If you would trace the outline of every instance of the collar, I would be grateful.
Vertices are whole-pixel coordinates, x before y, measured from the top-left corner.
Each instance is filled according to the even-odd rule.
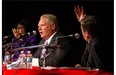
[[[49,43],[48,44],[52,41],[51,40],[53,37],[57,32],[56,32],[52,34],[49,39],[45,40]]]

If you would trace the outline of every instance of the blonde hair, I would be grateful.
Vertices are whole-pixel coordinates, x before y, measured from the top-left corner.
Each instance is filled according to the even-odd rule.
[[[46,18],[49,23],[51,24],[55,24],[56,28],[56,30],[60,30],[59,29],[57,18],[55,15],[51,14],[43,14],[40,18],[40,19],[45,18]]]

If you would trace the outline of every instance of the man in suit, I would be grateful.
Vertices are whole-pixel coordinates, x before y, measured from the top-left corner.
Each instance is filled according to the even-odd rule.
[[[108,58],[107,51],[105,48],[105,46],[103,42],[104,38],[103,40],[102,38],[97,36],[98,27],[97,26],[97,21],[95,17],[91,15],[86,15],[84,12],[82,6],[81,9],[78,5],[74,10],[77,18],[80,23],[81,27],[82,34],[84,38],[87,43],[85,51],[83,54],[81,61],[81,64],[77,64],[76,66],[84,66],[89,67],[96,68],[104,70],[109,70],[112,68],[107,66],[111,66],[112,64],[111,65],[107,63]]]
[[[76,62],[74,59],[77,54],[74,54],[76,50],[76,44],[75,46],[76,42],[74,45],[74,39],[72,38],[58,38],[56,37],[63,36],[63,35],[59,30],[59,28],[56,16],[51,14],[45,14],[41,16],[40,19],[39,23],[38,24],[38,28],[40,35],[42,39],[39,44],[44,44],[45,46],[46,42],[50,45],[51,44],[56,44],[61,46],[57,48],[45,48],[47,49],[38,48],[38,49],[34,56],[35,58],[39,58],[39,66],[52,66],[56,67],[69,66],[74,66]]]

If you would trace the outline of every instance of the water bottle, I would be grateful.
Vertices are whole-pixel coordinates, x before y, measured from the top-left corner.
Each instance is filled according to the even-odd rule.
[[[10,64],[10,53],[7,51],[6,50],[4,57],[4,63],[5,65]]]
[[[26,68],[26,54],[25,56],[24,51],[21,51],[21,52],[19,56],[19,62],[20,68]]]
[[[30,69],[32,68],[32,56],[31,51],[27,51],[27,53],[26,58],[27,56],[26,60],[27,64],[27,68]]]

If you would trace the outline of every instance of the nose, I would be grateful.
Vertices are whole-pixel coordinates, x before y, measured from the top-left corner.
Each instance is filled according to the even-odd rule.
[[[41,26],[38,25],[38,30],[41,30]]]
[[[18,32],[20,34],[22,34],[22,29],[19,29]]]

